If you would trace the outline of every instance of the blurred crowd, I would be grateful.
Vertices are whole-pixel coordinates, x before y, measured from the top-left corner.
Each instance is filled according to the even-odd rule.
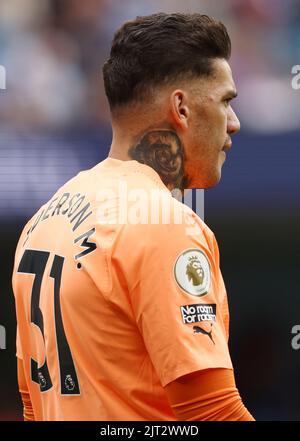
[[[134,17],[160,11],[169,12],[199,12],[208,14],[224,21],[231,35],[233,46],[232,66],[239,93],[236,108],[244,126],[255,131],[281,131],[297,129],[299,125],[298,113],[300,109],[299,93],[291,88],[291,67],[299,63],[300,49],[300,0],[103,0],[0,0],[0,64],[5,66],[7,73],[7,89],[0,94],[0,124],[6,126],[57,130],[75,126],[89,127],[109,123],[109,114],[102,83],[101,67],[108,54],[114,31],[126,20]]]

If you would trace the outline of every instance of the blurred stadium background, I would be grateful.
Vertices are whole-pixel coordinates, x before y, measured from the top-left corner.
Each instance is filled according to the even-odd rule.
[[[241,121],[242,131],[236,138],[223,170],[222,182],[217,188],[205,192],[205,220],[214,231],[220,246],[222,271],[228,291],[231,313],[231,332],[230,345],[238,386],[245,402],[256,418],[268,420],[300,420],[300,353],[291,348],[291,327],[300,323],[299,252],[300,190],[300,91],[291,87],[291,67],[300,63],[300,1],[293,0],[27,0],[0,0],[0,65],[5,66],[7,77],[6,90],[0,90],[0,259],[1,265],[0,322],[7,330],[7,350],[0,350],[0,420],[19,420],[23,416],[16,382],[14,301],[10,282],[15,246],[23,224],[56,189],[79,170],[90,167],[104,158],[108,152],[111,136],[108,108],[102,87],[101,66],[108,54],[113,33],[122,22],[133,17],[160,11],[171,12],[202,12],[223,20],[231,35],[233,47],[232,67],[239,94],[234,107]]]

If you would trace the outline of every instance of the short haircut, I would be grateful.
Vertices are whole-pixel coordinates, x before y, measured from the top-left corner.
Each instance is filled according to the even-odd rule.
[[[153,15],[138,17],[134,20],[126,22],[114,35],[110,55],[104,64],[103,71],[105,90],[112,112],[125,105],[144,101],[152,87],[170,83],[175,80],[186,77],[209,76],[213,73],[212,60],[217,58],[229,60],[231,52],[231,41],[226,29],[222,23],[207,16],[196,13],[192,14],[174,13],[170,14],[158,13]]]

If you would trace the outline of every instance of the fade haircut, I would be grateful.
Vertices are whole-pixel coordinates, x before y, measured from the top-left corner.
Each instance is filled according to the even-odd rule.
[[[169,14],[161,13],[138,17],[134,20],[126,22],[114,35],[110,55],[103,67],[103,73],[105,90],[112,113],[128,104],[144,102],[149,96],[150,90],[157,86],[170,83],[181,78],[190,77],[210,76],[213,72],[212,61],[217,58],[229,60],[231,52],[231,41],[226,29],[222,23],[207,16],[196,13],[192,14],[175,13]]]

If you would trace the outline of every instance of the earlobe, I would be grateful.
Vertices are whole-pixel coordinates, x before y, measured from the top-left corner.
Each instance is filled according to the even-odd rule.
[[[173,92],[171,102],[172,100],[172,109],[173,117],[175,120],[176,124],[180,126],[182,129],[188,127],[188,123],[189,111],[188,107],[184,104],[184,92],[180,90],[177,90]]]
[[[189,110],[187,106],[182,106],[180,109],[181,118],[184,120],[188,120],[187,119],[189,115]]]
[[[186,128],[188,128],[189,108],[185,105],[184,105],[180,107],[179,111],[182,125]]]

